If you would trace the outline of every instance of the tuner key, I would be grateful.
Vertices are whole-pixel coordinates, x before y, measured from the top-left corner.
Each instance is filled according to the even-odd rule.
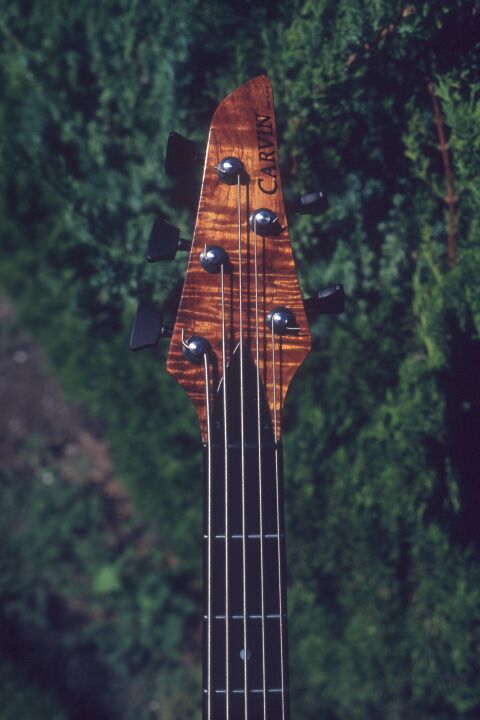
[[[285,208],[287,213],[306,214],[322,213],[328,208],[329,204],[328,199],[325,193],[321,191],[306,194],[297,198],[298,199],[286,203]]]
[[[228,262],[228,256],[223,248],[216,246],[209,247],[206,245],[204,249],[200,254],[200,263],[204,270],[210,273],[218,273],[222,265],[225,267]]]
[[[180,230],[158,217],[153,226],[148,243],[147,260],[152,263],[162,260],[173,260],[178,250],[188,251],[191,246],[190,242],[180,238]]]
[[[172,330],[163,324],[163,317],[162,313],[156,310],[146,303],[141,301],[138,306],[134,320],[129,346],[132,351],[137,351],[147,347],[155,347],[161,337],[172,337]]]
[[[238,183],[239,177],[241,183],[244,184],[247,178],[245,168],[241,160],[235,157],[226,157],[221,160],[215,168],[217,175],[222,182],[228,185],[234,185]]]
[[[315,295],[305,300],[305,309],[307,314],[312,318],[318,315],[323,314],[327,315],[334,314],[340,314],[344,312],[345,308],[345,296],[344,289],[342,284],[336,284],[327,287],[321,290]]]
[[[282,306],[277,306],[270,311],[267,315],[267,321],[269,325],[275,333],[282,335],[290,331],[297,331],[300,329],[296,326],[295,317],[292,311]]]
[[[200,336],[193,336],[185,341],[182,334],[182,349],[183,355],[187,360],[193,364],[200,364],[204,362],[204,358],[209,356],[211,352],[211,348],[208,340]]]
[[[264,237],[277,235],[282,232],[282,227],[277,214],[271,210],[266,208],[261,208],[250,214],[249,222],[251,230]]]
[[[169,133],[165,159],[165,170],[167,175],[171,177],[182,178],[188,175],[194,166],[203,160],[203,155],[198,149],[196,143],[183,136],[173,131]]]

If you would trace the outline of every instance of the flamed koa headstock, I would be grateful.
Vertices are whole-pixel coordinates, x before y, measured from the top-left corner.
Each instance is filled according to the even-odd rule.
[[[311,342],[309,328],[294,263],[283,199],[278,159],[272,84],[265,75],[248,82],[233,92],[218,106],[211,124],[197,218],[188,267],[168,358],[167,369],[185,389],[195,404],[204,441],[207,435],[204,367],[189,360],[185,355],[183,342],[197,336],[209,342],[212,367],[212,392],[222,377],[222,306],[221,269],[212,257],[212,268],[205,268],[200,259],[205,250],[220,248],[225,255],[223,259],[225,342],[228,363],[243,334],[244,348],[257,364],[257,307],[258,311],[258,359],[261,378],[272,417],[276,416],[276,436],[280,436],[280,412],[289,385],[297,369],[309,351]],[[287,310],[286,328],[274,326],[272,349],[272,321],[268,315],[277,308]],[[264,236],[261,221],[269,218],[265,213],[255,223],[250,221],[252,214],[261,209],[269,210],[275,220]],[[231,170],[236,160],[241,162],[240,176],[232,170],[232,180],[225,182],[221,170]],[[218,167],[227,158],[226,167]],[[274,360],[276,368],[274,389]]]

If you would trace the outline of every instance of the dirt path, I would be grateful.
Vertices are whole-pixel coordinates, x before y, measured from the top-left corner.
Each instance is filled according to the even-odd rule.
[[[67,402],[60,387],[48,370],[44,355],[36,343],[17,326],[13,306],[5,296],[0,296],[0,458],[3,468],[15,469],[25,462],[26,448],[31,452],[31,444],[36,442],[54,457],[61,479],[68,482],[96,482],[102,496],[109,501],[117,530],[121,536],[121,521],[133,516],[133,509],[124,486],[114,475],[108,444],[101,438],[101,430],[81,407]],[[49,477],[45,475],[44,482],[48,485]]]

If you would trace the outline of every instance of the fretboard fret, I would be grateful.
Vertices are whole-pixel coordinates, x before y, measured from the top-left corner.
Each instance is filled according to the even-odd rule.
[[[258,443],[252,442],[246,442],[243,446],[247,452],[252,450],[256,450],[258,454]],[[211,445],[213,451],[220,451],[224,452],[225,445],[222,443],[217,443],[213,442]],[[262,449],[273,449],[279,447],[278,443],[272,442],[271,443],[263,442],[262,445]],[[242,446],[240,442],[234,443],[229,442],[227,446],[229,450],[241,450]]]
[[[248,690],[249,693],[254,694],[263,694],[263,688],[253,688]],[[266,688],[266,693],[282,693],[282,688]],[[233,694],[244,694],[244,688],[235,688],[230,691]],[[225,694],[227,690],[214,688],[212,692],[216,694]],[[284,687],[283,692],[287,693],[290,688]],[[203,692],[207,695],[208,690],[204,688]]]
[[[280,620],[280,614],[269,614],[264,615],[265,620]],[[251,614],[248,616],[248,620],[262,621],[262,614]],[[234,621],[243,621],[244,617],[242,614],[237,614],[235,615],[231,615],[230,619]],[[213,615],[213,620],[226,620],[226,615]],[[204,614],[204,620],[208,620],[208,616]],[[286,614],[284,614],[284,618],[286,619]]]
[[[289,692],[287,687],[282,694],[282,687],[268,686],[266,694],[267,719],[282,720],[282,705],[286,705],[288,711],[288,700]],[[263,712],[263,705],[264,699],[263,688],[254,685],[247,694],[248,700],[248,720],[257,720],[264,717]],[[244,720],[244,704],[245,698],[244,689],[235,684],[229,694],[230,704],[230,720]],[[224,687],[218,688],[214,686],[211,693],[212,720],[225,720],[226,696]],[[208,694],[204,689],[203,695],[205,711]],[[288,712],[284,718],[288,719]]]
[[[278,539],[278,534],[272,533],[268,533],[263,535],[264,540],[268,540],[269,541]],[[246,536],[248,540],[260,540],[262,535],[258,534],[251,534],[251,533]],[[228,536],[232,540],[243,540],[243,534],[234,534]],[[212,537],[216,540],[225,540],[225,534],[216,534]],[[204,534],[203,536],[205,540],[208,540],[208,535]],[[285,536],[281,533],[280,537],[282,538]]]

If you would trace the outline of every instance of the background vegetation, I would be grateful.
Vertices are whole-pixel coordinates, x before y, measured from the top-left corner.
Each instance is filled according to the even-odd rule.
[[[348,311],[339,319],[323,319],[315,325],[316,347],[288,399],[286,440],[292,699],[295,720],[477,720],[480,715],[480,442],[480,311],[479,190],[480,134],[480,7],[477,2],[321,0],[261,2],[111,0],[69,3],[1,2],[1,282],[15,303],[21,321],[42,344],[66,391],[103,422],[118,471],[154,539],[147,553],[135,552],[133,542],[110,543],[95,486],[55,484],[55,493],[35,479],[52,460],[40,454],[2,477],[1,556],[1,653],[2,718],[198,718],[198,623],[201,499],[196,425],[190,405],[164,371],[162,354],[129,355],[128,333],[137,298],[152,297],[166,305],[184,269],[182,258],[167,266],[147,268],[143,260],[148,231],[158,211],[190,233],[194,215],[162,171],[166,133],[173,128],[204,142],[213,108],[228,91],[264,69],[272,78],[276,99],[285,186],[290,194],[320,186],[329,192],[330,208],[324,216],[292,219],[291,232],[306,294],[334,280],[345,283]]]

